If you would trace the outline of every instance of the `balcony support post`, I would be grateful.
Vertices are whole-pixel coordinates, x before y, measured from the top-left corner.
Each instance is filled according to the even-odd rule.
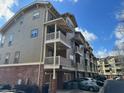
[[[56,73],[55,69],[56,61],[56,42],[54,42],[54,62],[53,66],[54,64],[53,73],[53,79],[56,79]],[[57,24],[55,24],[55,36],[54,34],[56,40],[57,35],[56,37],[57,29]]]
[[[53,66],[53,75],[52,79],[53,77],[51,84],[51,93],[56,93],[57,86],[56,73],[56,68],[55,70],[56,62],[56,42],[54,42],[54,56],[53,63],[54,61]],[[55,22],[55,33],[54,35],[55,37],[54,36],[55,40],[57,36],[56,32],[57,34],[57,24]]]

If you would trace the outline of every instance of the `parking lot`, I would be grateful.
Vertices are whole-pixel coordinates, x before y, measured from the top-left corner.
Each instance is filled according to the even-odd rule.
[[[99,93],[97,92],[92,92],[80,90],[60,90],[56,92],[59,93]]]

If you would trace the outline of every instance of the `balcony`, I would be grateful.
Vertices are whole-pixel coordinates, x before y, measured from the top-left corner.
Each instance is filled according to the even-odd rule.
[[[84,55],[84,58],[89,61],[90,59],[89,60],[89,56],[86,52]]]
[[[80,47],[76,46],[76,53],[77,53],[82,56],[83,56],[83,51]]]
[[[84,69],[87,73],[88,70],[88,67],[86,66],[85,65]]]
[[[70,48],[69,41],[68,39],[67,41],[67,37],[60,31],[57,31],[56,34],[56,39],[55,36],[55,32],[49,33],[47,33],[46,38],[46,43],[60,42],[66,46]]]
[[[90,58],[90,62],[93,63],[94,62],[93,58]]]
[[[56,61],[55,66],[56,68],[60,68],[60,66],[65,67],[71,67],[71,62],[67,59],[61,56],[56,56]],[[49,66],[49,68],[53,68],[54,64],[54,57],[46,57],[45,60],[45,64],[44,62],[45,66]]]
[[[84,65],[79,63],[78,66],[78,71],[85,71],[84,66]]]
[[[78,43],[82,44],[86,43],[85,42],[84,36],[80,33],[82,32],[75,32],[75,37],[74,38]]]
[[[116,69],[121,69],[121,66],[116,66]]]
[[[110,67],[105,67],[105,70],[110,70]]]

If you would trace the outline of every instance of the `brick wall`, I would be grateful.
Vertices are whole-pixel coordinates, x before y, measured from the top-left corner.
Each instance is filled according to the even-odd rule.
[[[16,82],[20,79],[22,79],[24,82],[25,84],[28,80],[29,82],[29,83],[33,84],[37,84],[38,78],[39,65],[25,65],[21,66],[14,66],[0,67],[0,84],[3,83],[8,83],[14,85],[18,83]],[[42,64],[40,69],[41,71],[40,76],[40,80],[39,81],[41,86],[43,82],[43,75],[44,71],[43,66]]]

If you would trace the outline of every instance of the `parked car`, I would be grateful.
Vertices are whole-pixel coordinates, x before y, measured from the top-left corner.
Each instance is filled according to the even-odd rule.
[[[65,81],[63,85],[63,88],[66,89],[78,89],[79,82],[82,80],[76,79],[75,80]]]
[[[122,77],[121,76],[117,76],[117,77],[112,78],[115,80],[122,80]]]
[[[99,80],[103,82],[107,79],[104,75],[99,75],[94,78],[97,80]]]
[[[94,81],[94,79],[89,77],[84,77],[79,79],[83,80],[92,81]]]
[[[0,91],[7,90],[11,90],[11,86],[8,84],[0,84]]]
[[[104,82],[99,80],[94,79],[89,77],[80,78],[83,80],[87,80],[87,81],[96,83],[98,86],[103,86],[104,84]]]
[[[89,77],[84,77],[79,79],[82,80],[92,82],[97,82],[97,80],[93,78]]]
[[[79,89],[84,90],[95,92],[98,92],[99,90],[99,86],[94,82],[85,81],[81,81],[79,84]]]
[[[36,85],[15,85],[14,90],[17,90],[15,91],[21,93],[18,91],[23,91],[25,93],[39,93],[40,92],[38,86]]]
[[[4,90],[0,92],[1,93],[26,93],[24,91],[20,91],[12,90]]]
[[[103,86],[104,84],[104,82],[99,80],[96,80],[96,84],[99,86]]]

